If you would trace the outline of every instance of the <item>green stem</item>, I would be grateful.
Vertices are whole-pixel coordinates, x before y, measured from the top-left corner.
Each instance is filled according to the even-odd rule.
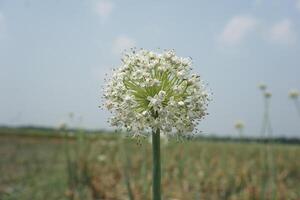
[[[298,99],[295,99],[294,101],[297,111],[300,117],[300,103]]]
[[[152,173],[153,183],[152,189],[153,195],[153,200],[161,200],[161,172],[160,153],[160,129],[157,129],[155,133],[155,131],[152,132],[152,144],[153,162],[153,175]]]

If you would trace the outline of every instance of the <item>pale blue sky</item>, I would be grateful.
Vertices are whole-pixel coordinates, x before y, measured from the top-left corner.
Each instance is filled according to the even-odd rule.
[[[107,119],[108,113],[98,109],[101,99],[101,89],[105,75],[111,68],[120,65],[120,50],[133,46],[155,50],[159,47],[163,49],[174,48],[180,56],[189,56],[193,58],[195,71],[200,74],[214,94],[213,101],[209,106],[210,115],[200,125],[201,130],[222,135],[235,134],[234,121],[241,119],[246,123],[245,135],[259,135],[262,115],[262,99],[257,88],[258,82],[266,82],[273,94],[271,116],[275,135],[300,136],[300,119],[292,103],[286,95],[291,88],[300,88],[300,0],[206,1],[169,1],[81,0],[0,0],[0,125],[26,125],[31,124],[56,126],[61,120],[66,120],[69,112],[74,112],[76,116],[83,116],[82,126],[89,128],[108,128]]]

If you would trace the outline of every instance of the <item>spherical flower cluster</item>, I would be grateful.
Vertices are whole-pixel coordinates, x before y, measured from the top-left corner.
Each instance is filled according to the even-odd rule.
[[[290,89],[289,96],[291,99],[297,99],[299,96],[299,91],[295,89],[292,89],[291,91]]]
[[[125,54],[122,60],[122,66],[114,71],[113,77],[109,80],[104,93],[105,106],[114,115],[110,120],[112,126],[116,126],[120,128],[125,128],[135,135],[141,135],[149,133],[153,130],[160,129],[162,133],[166,134],[177,133],[187,133],[193,131],[201,119],[207,115],[207,104],[210,99],[199,76],[191,73],[191,60],[187,58],[176,57],[174,50],[165,51],[161,54],[141,49],[143,50],[135,51]]]

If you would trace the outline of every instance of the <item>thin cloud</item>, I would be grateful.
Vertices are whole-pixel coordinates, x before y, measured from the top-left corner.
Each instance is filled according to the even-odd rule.
[[[96,5],[95,9],[97,14],[98,14],[103,22],[107,20],[111,14],[114,8],[115,7],[113,2],[109,0],[101,0],[97,2]]]
[[[270,31],[269,32],[269,40],[274,43],[283,44],[291,44],[295,42],[296,38],[296,34],[294,30],[293,29],[293,24],[289,19],[285,19],[281,21],[280,21],[271,27]]]
[[[240,43],[250,32],[254,30],[257,24],[257,20],[254,18],[250,16],[235,16],[227,23],[223,31],[219,37],[219,41],[223,44],[228,45],[235,45]]]
[[[133,39],[126,36],[118,36],[113,42],[112,48],[112,52],[115,54],[119,55],[121,53],[125,50],[136,46],[136,41]]]

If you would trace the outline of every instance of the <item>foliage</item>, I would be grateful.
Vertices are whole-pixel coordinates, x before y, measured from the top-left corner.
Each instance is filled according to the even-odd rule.
[[[300,145],[269,144],[274,156],[274,164],[276,168],[276,173],[272,184],[263,184],[268,181],[269,171],[264,167],[264,163],[261,158],[265,148],[264,144],[214,141],[193,140],[181,142],[171,140],[167,145],[163,145],[162,158],[162,188],[165,199],[194,199],[199,197],[203,199],[261,199],[261,185],[266,185],[265,199],[271,199],[271,187],[274,183],[277,189],[275,196],[279,199],[300,199],[300,182],[300,164],[297,159],[300,154]],[[0,135],[0,199],[6,200],[11,199],[34,200],[47,199],[70,199],[70,189],[66,169],[67,165],[65,151],[65,144],[63,138],[55,137],[31,137],[4,135]],[[111,134],[105,135],[93,136],[86,140],[89,150],[85,152],[83,160],[88,160],[88,168],[86,168],[89,180],[85,182],[81,181],[84,198],[78,195],[73,198],[91,200],[95,199],[116,200],[128,199],[128,191],[126,183],[126,176],[130,176],[130,187],[134,199],[146,199],[150,197],[151,173],[145,169],[151,167],[151,149],[148,141],[142,141],[141,145],[137,145],[134,141]],[[77,140],[68,139],[69,151],[74,152],[78,150]],[[130,156],[124,159],[124,147]],[[78,173],[85,171],[76,169]],[[80,164],[78,156],[76,162]],[[73,188],[78,193],[78,188]],[[131,164],[125,165],[127,161]],[[119,143],[124,142],[125,146]],[[128,170],[125,174],[124,169]]]

